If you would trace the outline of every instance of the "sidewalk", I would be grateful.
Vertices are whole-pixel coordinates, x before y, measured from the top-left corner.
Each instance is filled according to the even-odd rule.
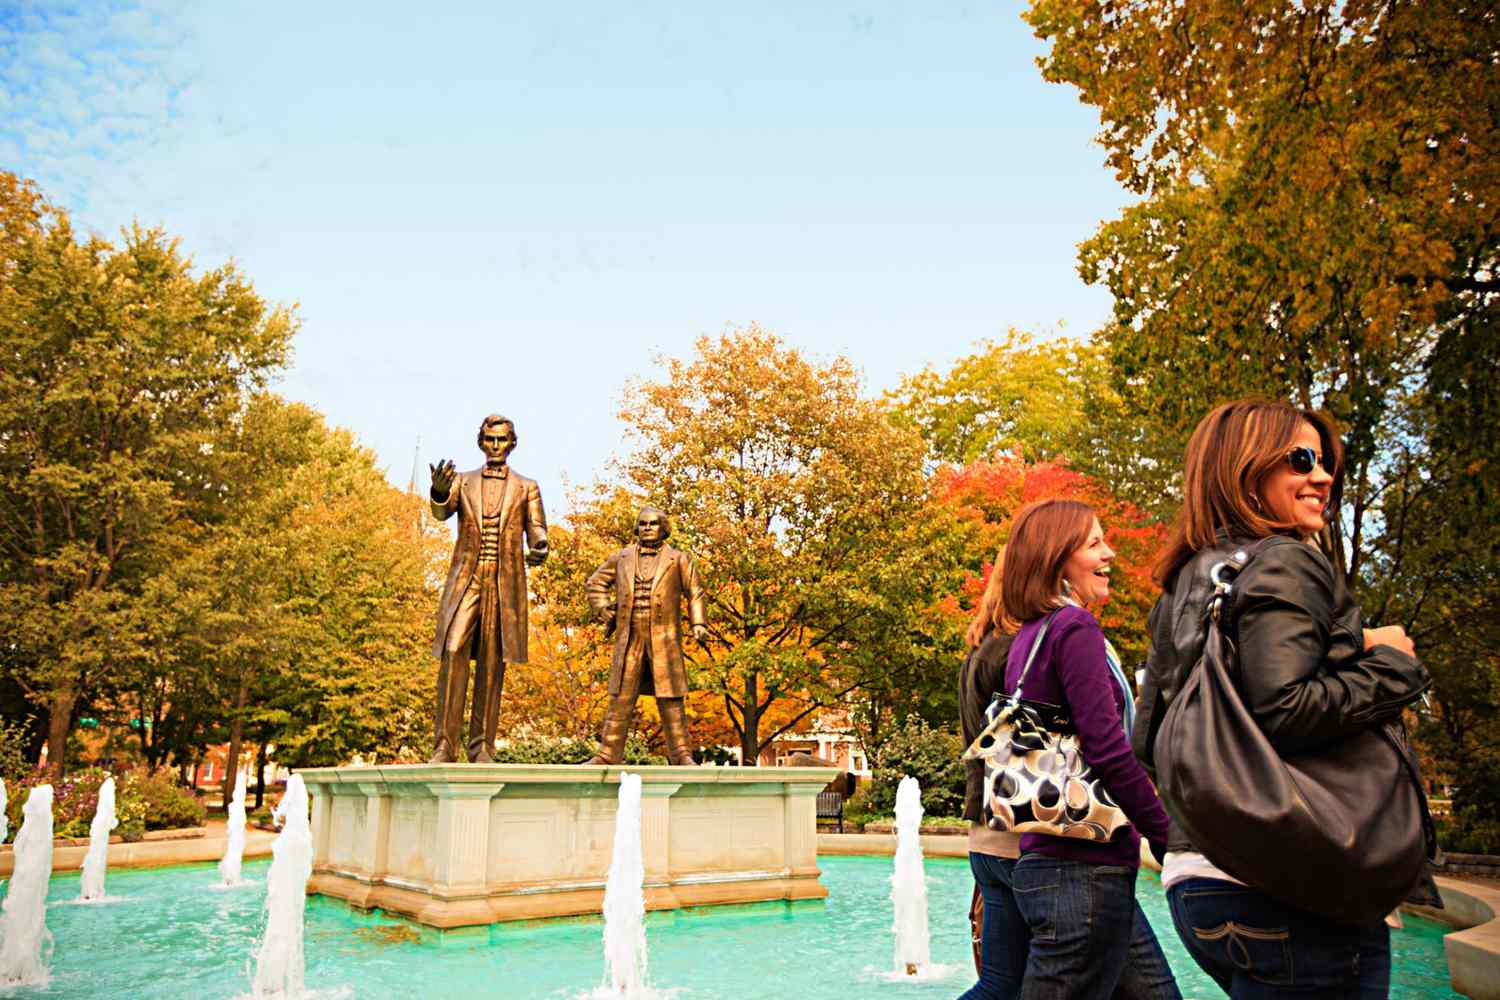
[[[220,860],[227,846],[227,830],[223,819],[207,821],[203,832],[179,839],[150,840],[133,843],[110,843],[108,854],[109,868],[147,867]],[[53,871],[71,871],[81,869],[87,849],[85,845],[55,846],[53,853]],[[269,856],[276,834],[254,828],[247,828],[244,858]],[[14,852],[11,845],[0,846],[0,877],[11,876],[14,865]]]
[[[897,836],[892,833],[820,833],[818,835],[818,853],[833,855],[865,855],[888,856],[895,855]],[[968,841],[966,835],[949,835],[925,834],[920,837],[923,854],[928,857],[968,858]]]

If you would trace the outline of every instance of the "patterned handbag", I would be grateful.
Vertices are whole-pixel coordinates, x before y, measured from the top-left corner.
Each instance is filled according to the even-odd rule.
[[[1091,773],[1079,749],[1079,738],[1063,707],[1043,702],[1023,700],[1023,684],[1052,619],[1049,614],[1036,636],[1013,694],[996,693],[985,713],[989,723],[965,752],[963,760],[982,759],[985,768],[984,819],[990,829],[1108,842],[1129,820]]]

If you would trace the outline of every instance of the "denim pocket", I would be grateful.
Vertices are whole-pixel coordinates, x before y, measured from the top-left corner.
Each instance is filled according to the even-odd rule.
[[[1289,986],[1295,983],[1292,949],[1292,931],[1289,925],[1266,919],[1235,904],[1245,897],[1240,892],[1215,890],[1205,891],[1188,891],[1183,893],[1182,900],[1189,927],[1199,948],[1213,957],[1221,967],[1237,969],[1258,982],[1278,986]],[[1231,914],[1239,919],[1226,919]]]
[[[1044,941],[1054,941],[1056,936],[1054,909],[1056,899],[1061,887],[1061,873],[1055,861],[1036,855],[1026,855],[1016,863],[1011,876],[1013,892],[1017,908],[1025,920],[1033,938]]]

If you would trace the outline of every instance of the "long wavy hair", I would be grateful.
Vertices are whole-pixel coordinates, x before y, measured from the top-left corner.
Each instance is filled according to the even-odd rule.
[[[1243,399],[1218,406],[1199,422],[1188,443],[1184,458],[1183,503],[1172,528],[1167,545],[1154,563],[1152,576],[1157,585],[1165,588],[1196,552],[1215,545],[1221,537],[1257,538],[1298,532],[1297,524],[1277,519],[1259,500],[1262,483],[1285,461],[1303,422],[1313,425],[1319,436],[1323,455],[1333,479],[1325,520],[1331,519],[1341,500],[1343,461],[1342,444],[1332,421],[1326,415],[1279,401]]]
[[[983,591],[965,636],[967,646],[971,649],[978,648],[989,634],[997,630],[1012,634],[1018,630],[1019,624],[1006,617],[1001,593],[1004,573],[1005,549],[1003,544],[997,552]]]

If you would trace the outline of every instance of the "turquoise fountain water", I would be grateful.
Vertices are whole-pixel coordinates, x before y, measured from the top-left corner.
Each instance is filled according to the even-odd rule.
[[[932,960],[955,968],[945,980],[888,982],[894,943],[889,896],[892,858],[819,857],[830,896],[826,901],[646,914],[651,979],[677,1000],[842,1000],[846,997],[951,1000],[973,981],[966,916],[972,884],[966,861],[925,858]],[[267,863],[251,860],[244,867],[255,884],[233,892],[214,891],[220,877],[213,863],[167,869],[113,871],[110,894],[127,898],[109,907],[49,906],[48,922],[58,943],[48,986],[0,992],[5,999],[150,997],[154,1000],[226,1000],[246,992],[242,970],[262,928]],[[307,903],[305,932],[306,984],[319,992],[343,986],[362,1000],[456,996],[571,999],[599,987],[601,922],[597,919],[495,927],[444,935],[378,914],[363,914],[316,896]],[[1407,916],[1407,928],[1392,933],[1396,970],[1392,996],[1404,1000],[1458,1000],[1448,988],[1440,926]],[[1181,949],[1170,923],[1159,881],[1143,872],[1139,895],[1188,998],[1221,997]],[[51,901],[70,900],[78,895],[77,873],[58,873],[52,879]]]

